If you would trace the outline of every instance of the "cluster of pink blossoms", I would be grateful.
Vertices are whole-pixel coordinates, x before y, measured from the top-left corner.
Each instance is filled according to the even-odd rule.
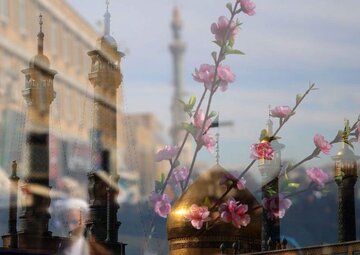
[[[166,145],[163,149],[159,150],[156,154],[155,159],[157,162],[165,160],[170,160],[176,156],[179,150],[180,149],[176,146],[172,146]]]
[[[278,106],[276,107],[270,111],[270,116],[280,118],[284,118],[288,116],[291,112],[292,111],[290,107],[288,106]]]
[[[183,166],[182,167],[178,167],[174,169],[172,174],[169,180],[169,184],[175,185],[181,182],[186,180],[189,174],[189,169],[187,167]]]
[[[268,160],[272,160],[274,156],[274,151],[269,142],[262,142],[260,143],[251,145],[250,149],[251,153],[250,157],[253,159],[257,160],[262,159]]]
[[[219,210],[221,219],[225,222],[230,223],[230,222],[237,228],[245,227],[249,224],[251,219],[249,214],[247,214],[248,208],[247,204],[242,204],[238,202],[233,198],[229,198],[227,202],[220,205],[220,206]]]
[[[310,179],[312,181],[316,184],[318,188],[322,188],[326,185],[325,184],[329,179],[329,175],[323,170],[319,168],[314,167],[314,168],[307,169],[306,172],[307,175]]]
[[[262,204],[265,210],[267,210],[267,217],[271,219],[282,218],[283,218],[287,209],[289,209],[292,204],[291,200],[286,198],[285,198],[283,194],[279,194],[269,198],[265,198],[262,200]]]
[[[196,115],[195,115],[193,120],[193,124],[198,130],[197,134],[196,135],[196,140],[201,143],[206,147],[208,151],[213,152],[216,144],[216,141],[213,135],[212,135],[207,132],[211,125],[212,121],[210,118],[205,122],[204,129],[202,133],[202,127],[205,120],[205,115],[200,109]]]
[[[201,229],[204,223],[210,220],[211,218],[209,217],[210,213],[207,207],[203,206],[198,206],[195,204],[193,204],[190,208],[188,213],[183,216],[187,219],[187,220],[191,222],[192,226],[197,229]]]
[[[215,73],[215,66],[213,65],[205,64],[201,64],[199,69],[195,68],[195,72],[193,75],[194,80],[203,83],[206,88],[210,91],[212,90],[212,87],[214,83]],[[217,69],[217,77],[220,82],[220,87],[221,91],[226,91],[229,83],[233,83],[235,80],[235,75],[231,70],[229,66],[220,64]]]
[[[314,137],[314,142],[315,146],[319,149],[325,154],[329,154],[330,150],[331,150],[332,146],[328,141],[326,141],[322,135],[316,134]]]
[[[167,194],[161,194],[154,192],[152,192],[149,198],[149,201],[152,208],[154,209],[155,213],[164,218],[166,218],[169,213],[170,213],[171,209],[171,205],[170,203],[171,201]]]

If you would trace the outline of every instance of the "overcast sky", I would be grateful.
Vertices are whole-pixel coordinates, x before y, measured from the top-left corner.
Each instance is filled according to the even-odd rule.
[[[268,105],[294,105],[296,94],[302,93],[307,89],[309,82],[315,82],[319,89],[310,94],[295,116],[280,134],[282,143],[286,144],[286,149],[283,154],[286,159],[300,160],[313,150],[313,137],[315,133],[323,134],[329,141],[343,126],[344,117],[354,121],[360,112],[360,0],[316,0],[291,1],[287,0],[256,0],[256,15],[251,17],[242,15],[239,17],[243,25],[236,42],[236,47],[245,52],[246,56],[231,56],[226,61],[236,74],[237,80],[226,92],[217,94],[212,109],[220,112],[222,120],[233,120],[236,126],[229,128],[224,128],[220,131],[221,163],[226,167],[234,167],[239,168],[249,162],[249,146],[258,141],[259,132],[264,126],[267,119]],[[109,3],[112,16],[111,32],[118,42],[120,49],[125,52],[126,56],[122,63],[122,71],[124,76],[125,112],[153,112],[167,129],[170,123],[170,101],[172,94],[172,73],[171,58],[168,47],[172,39],[170,25],[173,6],[179,5],[184,23],[183,38],[187,45],[184,67],[185,87],[189,95],[200,95],[202,87],[193,80],[191,74],[196,66],[211,61],[210,52],[216,49],[209,27],[220,15],[228,15],[225,5],[227,1],[217,0],[154,0],[150,1],[114,0]],[[105,12],[105,0],[92,0],[90,5],[88,0],[66,0],[95,28]],[[213,163],[213,157],[204,151],[200,159]],[[314,161],[312,165],[321,164],[332,160],[325,156],[322,160]],[[360,155],[360,146],[355,148]],[[332,154],[337,153],[334,147]]]

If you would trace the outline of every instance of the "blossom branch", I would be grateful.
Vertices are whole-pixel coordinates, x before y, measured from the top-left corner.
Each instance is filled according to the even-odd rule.
[[[190,132],[188,131],[186,131],[184,138],[177,154],[172,164],[170,164],[170,169],[160,193],[161,194],[163,194],[168,184],[168,182],[172,174],[175,167],[175,165],[179,158],[187,140],[189,136]],[[201,105],[204,99],[207,92],[207,90],[205,87],[204,90],[199,102],[195,111],[195,115],[199,112]],[[185,189],[182,183],[181,185],[182,191]]]
[[[225,48],[228,42],[228,40],[222,40],[222,41],[219,53],[215,62],[214,78],[213,79],[209,97],[206,109],[204,121],[203,121],[200,133],[200,138],[198,139],[201,139],[204,132],[207,120],[209,120],[209,116],[210,108],[213,96],[218,88],[216,86],[219,81],[218,80],[218,68],[220,64],[225,58]],[[189,174],[184,184],[183,188],[184,190],[187,188],[194,166],[198,153],[200,150],[202,146],[198,140],[197,144],[193,157],[189,171]],[[238,1],[236,1],[236,2],[231,13],[231,16],[226,29],[225,38],[228,38],[233,29],[232,26],[233,20],[237,13]]]

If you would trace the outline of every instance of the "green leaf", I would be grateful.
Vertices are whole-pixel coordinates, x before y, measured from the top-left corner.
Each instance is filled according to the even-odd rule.
[[[231,12],[229,13],[232,13],[233,7],[231,2],[230,2],[226,4],[226,8]]]
[[[214,61],[215,63],[217,60],[217,52],[213,51],[211,54]]]
[[[183,124],[182,122],[182,127],[191,134],[195,137],[197,132],[197,128],[191,124],[184,122]]]
[[[158,193],[162,190],[163,186],[163,184],[159,181],[156,180],[155,183],[155,192]]]
[[[209,118],[213,118],[213,117],[217,116],[217,112],[213,111],[209,114]]]
[[[212,205],[210,200],[209,197],[205,197],[204,201],[203,205],[204,203],[204,206],[208,207],[209,209]]]
[[[296,97],[296,104],[299,104],[302,97],[302,95],[301,94],[297,94]]]
[[[215,40],[216,41],[211,41],[220,47],[222,47],[221,43]]]
[[[180,165],[180,161],[178,160],[176,160],[173,164],[173,168],[175,168]]]
[[[165,177],[164,173],[162,173],[160,178],[160,182],[163,184],[165,181]]]
[[[234,45],[235,41],[234,37],[230,37],[228,44],[228,45],[231,50]]]
[[[319,89],[315,87],[315,83],[311,83],[313,84],[310,84],[309,89],[312,90],[317,90]]]
[[[300,184],[299,183],[289,182],[288,185],[288,187],[296,189],[300,187]]]
[[[277,194],[277,192],[271,187],[267,187],[266,190],[267,194],[271,197]]]
[[[148,239],[149,241],[151,239],[155,231],[155,227],[154,225],[151,229]]]
[[[240,55],[244,55],[246,54],[241,51],[236,49],[226,48],[226,49],[225,53],[229,55],[231,54]]]
[[[183,105],[184,111],[187,104],[183,101],[184,100],[179,99],[177,100]]]
[[[268,137],[268,133],[266,129],[263,129],[260,134],[259,140],[262,141]]]
[[[191,111],[194,106],[196,102],[196,97],[195,96],[191,96],[188,102],[188,105],[191,106]]]

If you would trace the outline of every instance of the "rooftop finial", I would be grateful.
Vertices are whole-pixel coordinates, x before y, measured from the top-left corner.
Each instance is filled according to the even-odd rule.
[[[269,108],[268,119],[266,127],[267,131],[268,135],[267,133],[268,136],[272,136],[273,132],[273,122],[271,120],[271,105],[269,105],[268,108]]]
[[[216,164],[219,165],[220,158],[220,154],[219,141],[219,137],[220,135],[218,131],[216,134]]]
[[[42,32],[42,28],[43,22],[42,17],[43,17],[41,13],[40,12],[39,18],[40,32],[41,33]]]
[[[349,144],[349,136],[351,131],[350,127],[349,120],[345,118],[344,121],[344,130],[342,134],[342,140],[345,144]]]
[[[39,18],[39,22],[40,30],[38,34],[38,54],[43,54],[43,48],[44,34],[42,30],[43,23],[43,19],[42,19],[43,17],[41,13],[40,12]]]
[[[176,6],[175,5],[173,12],[173,17],[172,26],[175,38],[178,39],[180,38],[180,32],[182,25],[181,17],[180,15],[180,11],[178,7]]]
[[[106,12],[104,16],[105,20],[104,27],[104,35],[109,35],[110,33],[110,18],[111,16],[109,12],[109,7],[110,1],[108,0],[106,0]]]
[[[16,177],[17,175],[17,163],[14,159],[14,161],[12,161],[12,177]]]

